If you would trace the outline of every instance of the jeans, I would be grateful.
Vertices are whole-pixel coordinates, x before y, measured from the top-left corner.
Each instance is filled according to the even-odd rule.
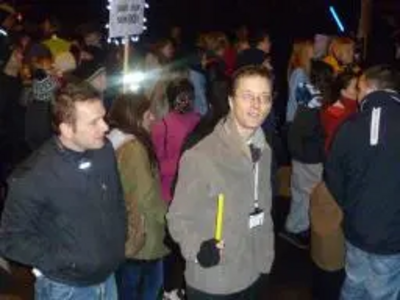
[[[119,296],[119,300],[156,300],[163,285],[163,259],[147,261],[140,261],[128,260],[121,266],[117,272],[117,281]]]
[[[299,233],[308,230],[310,226],[309,214],[310,196],[313,190],[322,178],[322,164],[307,164],[292,160],[291,190],[291,202],[289,214],[287,217],[285,226],[286,230],[292,233]]]
[[[381,255],[371,254],[361,250],[347,242],[346,261],[346,278],[341,293],[341,300],[395,300],[400,299],[400,254],[390,255]]]
[[[186,292],[187,296],[187,300],[255,300],[260,299],[262,293],[268,285],[268,275],[261,275],[259,279],[252,285],[248,288],[243,291],[236,293],[228,295],[214,295],[205,293],[188,286],[187,287]]]
[[[86,287],[80,287],[72,286],[61,283],[51,280],[45,276],[41,276],[36,279],[35,286],[35,300],[118,300],[117,292],[114,275],[112,275],[104,282],[100,284]]]

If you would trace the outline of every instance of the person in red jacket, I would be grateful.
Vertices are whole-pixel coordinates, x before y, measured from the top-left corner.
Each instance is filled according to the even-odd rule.
[[[321,121],[325,135],[325,149],[326,153],[329,152],[330,147],[334,138],[335,134],[340,126],[344,121],[358,110],[357,93],[358,95],[357,87],[358,77],[357,73],[348,71],[338,75],[333,85],[332,92],[332,99],[338,99],[332,104],[327,106],[321,113]]]

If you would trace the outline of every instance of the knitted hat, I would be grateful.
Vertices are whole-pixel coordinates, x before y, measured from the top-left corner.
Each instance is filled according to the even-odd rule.
[[[43,101],[47,102],[49,101],[53,101],[55,96],[55,93],[58,87],[58,83],[55,78],[52,77],[47,74],[44,70],[39,69],[38,68],[33,75],[32,88],[33,99],[37,101]]]

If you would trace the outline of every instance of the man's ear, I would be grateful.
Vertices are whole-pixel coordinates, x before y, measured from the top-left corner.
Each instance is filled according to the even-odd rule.
[[[59,126],[59,130],[61,135],[69,139],[72,138],[73,134],[73,129],[71,124],[65,123],[61,123]]]
[[[229,96],[228,98],[228,102],[230,110],[232,110],[233,105],[233,101],[234,101],[232,96]]]

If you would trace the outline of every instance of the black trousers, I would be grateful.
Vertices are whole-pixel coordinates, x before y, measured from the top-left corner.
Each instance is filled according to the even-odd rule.
[[[338,300],[340,295],[341,288],[343,284],[345,277],[345,273],[344,269],[337,271],[332,272],[321,269],[317,265],[313,264],[313,290],[312,288],[313,295],[313,299],[320,300]]]
[[[226,295],[214,295],[205,293],[188,286],[186,290],[187,300],[252,300],[263,299],[262,297],[263,291],[267,291],[268,279],[268,275],[262,275],[254,284],[245,290],[237,293]]]
[[[181,253],[180,248],[178,244],[174,242],[168,231],[167,230],[165,241],[164,241],[167,246],[171,251],[171,252],[168,256],[164,258],[164,291],[169,292],[176,289],[184,289],[185,287],[184,273],[185,267],[185,261]]]

